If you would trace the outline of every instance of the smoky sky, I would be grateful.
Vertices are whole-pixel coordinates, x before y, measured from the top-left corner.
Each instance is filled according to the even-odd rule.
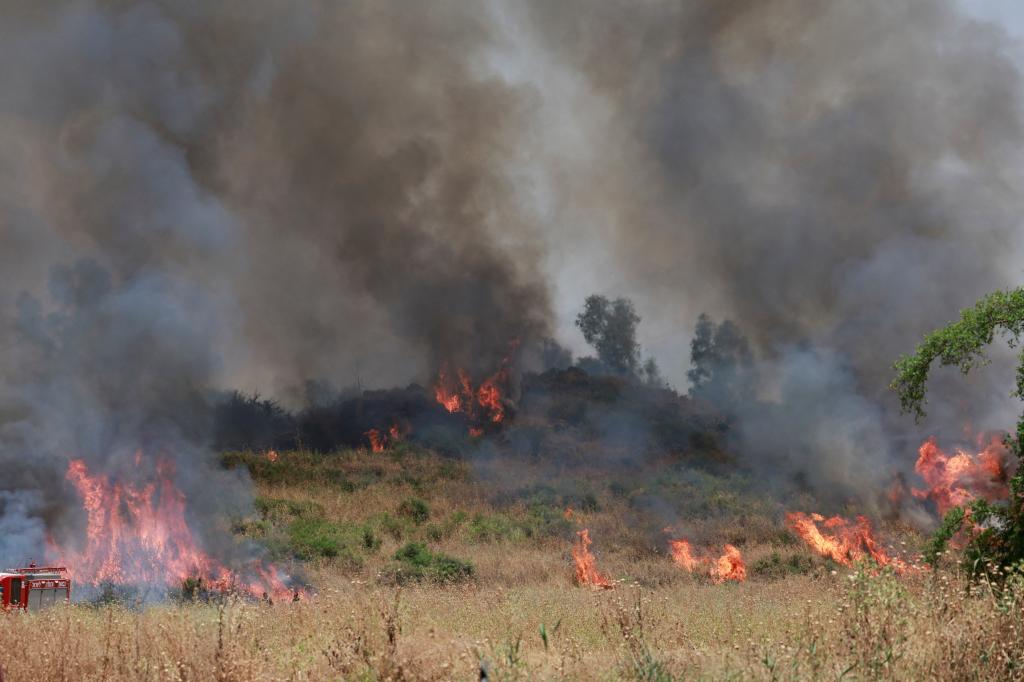
[[[795,408],[771,413],[796,427],[813,404],[822,424],[858,416],[842,430],[851,457],[891,458],[906,432],[885,389],[893,359],[982,293],[1019,283],[1020,78],[1006,33],[938,0],[773,0],[489,2],[180,1],[6,2],[0,2],[0,417],[5,452],[66,459],[69,452],[117,450],[154,437],[202,451],[203,407],[211,389],[237,386],[296,401],[306,380],[382,386],[427,380],[445,359],[483,373],[496,367],[514,339],[527,345],[550,334],[579,349],[571,322],[587,293],[631,296],[639,305],[645,347],[683,390],[691,330],[699,312],[736,320],[777,380],[767,391]],[[948,381],[933,402],[935,420],[985,422],[1006,408],[1008,387],[994,374],[964,384]],[[859,479],[838,465],[827,467],[822,480]],[[799,449],[821,454],[822,428]]]
[[[746,449],[768,465],[837,486],[838,491],[877,486],[894,466],[911,466],[921,433],[960,437],[964,430],[1012,424],[1010,365],[1002,361],[968,380],[939,371],[931,395],[931,418],[921,427],[900,413],[887,389],[893,359],[912,350],[924,333],[956,317],[957,311],[988,291],[1020,284],[1020,149],[1022,138],[1020,74],[1010,55],[1016,46],[998,27],[963,17],[954,3],[923,1],[831,3],[808,0],[693,2],[530,3],[518,20],[534,29],[529,41],[563,67],[548,78],[546,93],[559,88],[571,107],[583,101],[592,116],[573,120],[586,130],[553,151],[548,210],[581,242],[591,237],[582,257],[612,266],[581,286],[612,287],[636,297],[647,326],[645,343],[675,378],[686,366],[687,329],[701,310],[735,321],[755,342],[776,410],[755,409],[742,420]],[[553,278],[565,290],[576,286],[556,273]],[[573,251],[554,241],[571,262]]]

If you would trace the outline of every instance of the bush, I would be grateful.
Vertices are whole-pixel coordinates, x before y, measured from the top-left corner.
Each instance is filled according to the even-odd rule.
[[[296,557],[307,560],[320,557],[334,559],[341,559],[356,564],[362,563],[358,553],[360,549],[374,550],[380,545],[371,529],[362,525],[332,522],[321,518],[300,518],[290,524],[288,528],[289,547]]]
[[[309,518],[323,516],[324,510],[321,504],[310,501],[300,501],[276,498],[257,497],[254,502],[255,507],[263,519],[272,523],[279,523],[294,518]]]
[[[410,520],[417,525],[421,525],[429,519],[430,515],[429,507],[423,500],[416,498],[409,498],[401,502],[397,510],[399,516]]]
[[[432,552],[423,543],[408,543],[397,551],[393,557],[396,564],[382,574],[383,579],[399,583],[426,580],[440,584],[449,584],[465,580],[473,576],[474,568],[471,563],[439,553]]]
[[[781,579],[791,575],[803,575],[812,572],[816,564],[811,558],[804,554],[794,553],[784,558],[777,552],[773,552],[770,556],[764,557],[755,562],[751,568],[751,574],[765,579]]]

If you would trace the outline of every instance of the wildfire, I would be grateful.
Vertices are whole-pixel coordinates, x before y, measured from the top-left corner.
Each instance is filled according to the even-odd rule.
[[[597,570],[595,558],[589,549],[592,542],[590,538],[588,528],[577,531],[577,540],[571,552],[575,563],[575,579],[578,585],[590,585],[599,589],[611,589],[613,586],[610,580]]]
[[[464,394],[469,396],[468,404],[472,404],[472,388],[469,378],[462,369],[457,370],[457,379],[450,375],[447,363],[443,363],[439,369],[438,378],[435,388],[435,399],[451,413],[462,411],[464,403]]]
[[[377,453],[383,452],[390,446],[404,439],[405,431],[396,423],[391,425],[386,432],[375,428],[369,430],[364,433],[370,444],[372,452]]]
[[[116,481],[103,474],[91,474],[84,460],[77,459],[70,462],[66,475],[80,496],[87,516],[85,548],[80,551],[66,550],[53,545],[51,549],[69,568],[73,578],[86,584],[152,584],[170,587],[180,585],[185,579],[198,577],[216,589],[240,589],[256,596],[266,592],[282,598],[292,594],[272,566],[253,565],[247,567],[245,576],[228,569],[201,550],[186,520],[186,497],[174,484],[174,464],[168,458],[156,461],[156,480],[139,483]],[[137,464],[143,460],[140,452],[135,459]]]
[[[1009,474],[1007,470],[1008,452],[1000,436],[992,435],[981,451],[973,455],[959,448],[953,456],[940,449],[935,438],[929,438],[920,447],[915,469],[928,486],[924,489],[913,488],[911,492],[917,499],[932,500],[940,516],[944,516],[949,509],[967,504],[979,497],[989,501],[1004,499],[1009,495],[1008,482]]]
[[[371,445],[372,452],[377,453],[384,452],[386,445],[386,437],[377,429],[371,429],[363,435],[366,435]]]
[[[713,563],[711,571],[711,576],[715,583],[720,583],[731,580],[738,582],[742,582],[746,580],[746,568],[740,552],[737,548],[727,543],[724,547],[723,554]]]
[[[679,539],[669,541],[670,550],[675,563],[685,570],[691,573],[695,571],[698,566],[698,561],[694,556],[691,544],[687,540]]]
[[[498,371],[484,380],[475,388],[469,375],[461,368],[457,368],[453,374],[447,362],[441,364],[434,388],[435,400],[451,413],[463,413],[478,424],[470,428],[472,436],[482,435],[483,429],[479,426],[483,423],[499,424],[505,421],[507,414],[503,393],[509,384],[511,359],[518,344],[513,342],[508,356],[504,358]]]
[[[725,545],[721,556],[716,559],[709,556],[696,557],[691,543],[684,539],[669,540],[669,546],[674,562],[686,571],[693,573],[702,568],[707,571],[714,582],[719,584],[728,581],[742,582],[746,580],[746,568],[740,550],[731,544]]]
[[[849,566],[870,556],[879,566],[892,566],[899,572],[905,572],[909,567],[901,560],[889,556],[879,545],[873,534],[869,520],[863,516],[859,516],[852,522],[839,516],[827,518],[817,513],[807,514],[800,512],[789,512],[786,516],[786,523],[813,551],[842,565]]]

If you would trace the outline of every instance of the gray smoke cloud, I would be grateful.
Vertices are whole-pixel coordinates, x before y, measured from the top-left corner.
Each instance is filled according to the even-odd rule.
[[[0,461],[7,466],[2,489],[47,491],[32,512],[60,525],[68,493],[62,474],[70,457],[83,456],[100,470],[123,471],[139,446],[175,452],[179,482],[191,494],[207,474],[219,476],[226,508],[245,506],[245,482],[211,471],[206,418],[212,389],[237,386],[296,401],[306,379],[384,386],[427,379],[444,359],[483,372],[495,369],[514,338],[528,344],[555,329],[568,341],[576,308],[593,291],[633,297],[645,318],[645,344],[682,388],[690,331],[700,311],[735,319],[760,351],[772,411],[749,415],[744,429],[751,456],[843,492],[876,487],[887,472],[864,463],[910,461],[920,434],[897,415],[885,388],[892,359],[983,292],[1015,284],[1019,274],[1020,78],[1001,30],[962,17],[953,3],[930,0],[625,2],[340,2],[74,0],[50,3],[0,0],[0,374]],[[959,431],[966,419],[979,428],[1002,425],[1009,385],[993,372],[963,384],[941,375],[929,429]],[[780,445],[767,435],[789,432],[795,442]]]
[[[615,263],[611,273],[586,285],[632,295],[654,327],[645,340],[677,381],[685,367],[687,332],[701,310],[734,319],[759,348],[775,405],[769,429],[764,413],[747,415],[747,453],[807,475],[845,494],[878,486],[893,468],[878,463],[912,465],[922,434],[959,435],[966,422],[977,428],[1008,425],[1010,379],[1006,364],[965,381],[946,372],[937,375],[930,420],[919,429],[899,413],[886,389],[894,358],[913,349],[923,333],[943,324],[985,292],[1019,284],[1021,245],[1021,79],[1009,53],[1014,45],[1000,29],[963,17],[954,3],[912,0],[830,3],[813,0],[733,0],[695,3],[536,2],[522,15],[550,60],[570,65],[561,76],[567,96],[593,113],[556,153],[571,170],[556,170],[551,213],[603,238],[582,257]],[[768,436],[772,429],[793,439],[784,447]],[[574,153],[583,154],[583,163],[571,166]]]
[[[510,169],[520,139],[533,124],[530,91],[504,82],[477,64],[494,35],[487,11],[455,2],[164,2],[76,1],[40,4],[9,0],[0,3],[0,122],[0,461],[6,470],[0,489],[42,493],[34,507],[5,505],[19,518],[30,512],[67,537],[82,529],[81,506],[63,475],[71,458],[84,458],[93,473],[147,480],[158,457],[170,457],[200,530],[212,515],[243,512],[250,498],[246,481],[217,469],[208,445],[210,404],[215,390],[235,386],[296,400],[306,379],[380,386],[428,379],[444,359],[476,372],[493,372],[516,338],[525,343],[546,334],[550,316],[546,287],[536,269],[535,218],[519,199]],[[141,470],[133,463],[139,449],[148,454]],[[39,542],[28,525],[22,545]]]

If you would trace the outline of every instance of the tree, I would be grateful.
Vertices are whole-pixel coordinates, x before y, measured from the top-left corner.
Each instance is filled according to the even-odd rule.
[[[691,396],[704,398],[719,405],[733,405],[739,403],[752,391],[755,380],[753,366],[753,357],[747,340],[736,324],[728,319],[717,325],[706,313],[699,316],[691,346],[691,369],[686,373],[691,382]]]
[[[645,385],[654,388],[665,388],[667,385],[661,374],[660,368],[652,356],[645,361],[641,369],[641,377]]]
[[[1019,347],[1024,328],[1024,287],[1009,291],[998,291],[982,298],[973,307],[963,310],[958,321],[928,334],[912,355],[900,357],[894,365],[896,375],[890,387],[898,394],[903,411],[914,413],[916,418],[924,417],[929,371],[936,360],[940,366],[957,366],[963,374],[988,362],[985,350],[999,332],[1007,339],[1011,347]],[[941,531],[947,539],[965,522],[969,521],[982,530],[972,538],[965,557],[972,571],[984,570],[989,561],[1002,568],[1024,561],[1024,468],[1020,467],[1011,479],[1006,503],[993,504],[980,500],[971,503],[969,515],[962,509],[951,509]],[[1006,446],[1020,460],[1024,453],[1024,412],[1016,424],[1016,432],[1005,437]],[[1024,399],[1024,349],[1018,356],[1015,396]]]
[[[623,375],[636,375],[640,362],[640,347],[636,340],[636,330],[641,319],[630,300],[621,297],[611,302],[606,296],[592,295],[586,299],[583,311],[577,317],[575,324],[582,332],[585,340],[594,347],[601,363],[611,372]]]

